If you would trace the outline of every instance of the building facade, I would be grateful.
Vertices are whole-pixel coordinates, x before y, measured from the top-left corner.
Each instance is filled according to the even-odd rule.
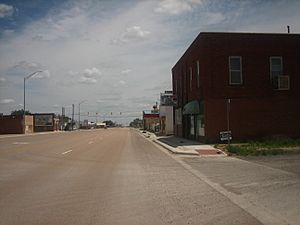
[[[0,134],[18,134],[31,133],[33,132],[33,116],[31,115],[26,115],[25,118],[25,130],[24,127],[24,119],[23,115],[4,115],[0,116]]]
[[[159,128],[160,121],[159,116],[159,112],[157,108],[157,104],[156,106],[153,106],[153,110],[146,111],[148,110],[143,111],[143,129],[146,130],[153,132],[158,132]]]
[[[177,104],[174,109],[174,125],[175,135],[206,142],[217,142],[221,131],[231,130],[233,139],[249,139],[276,136],[300,137],[300,34],[266,34],[244,33],[200,33],[176,64],[172,69],[173,92],[177,100]]]
[[[33,113],[34,131],[35,132],[39,132],[54,131],[59,127],[58,122],[59,121],[55,120],[55,114],[53,113],[35,113],[34,115]]]
[[[165,92],[160,94],[159,116],[160,120],[160,134],[163,135],[170,135],[174,134],[173,123],[173,92],[171,91],[165,91]]]

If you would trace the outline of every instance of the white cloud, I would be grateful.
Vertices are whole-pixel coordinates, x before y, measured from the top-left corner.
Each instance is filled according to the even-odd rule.
[[[13,103],[16,101],[13,99],[1,99],[0,102],[2,104],[8,104]]]
[[[88,68],[84,70],[82,75],[80,77],[78,81],[79,83],[90,84],[94,84],[98,82],[97,78],[98,79],[101,75],[101,72],[96,68],[94,67],[90,69]]]
[[[200,0],[164,0],[160,2],[159,5],[154,11],[159,13],[163,13],[175,15],[180,14],[184,12],[191,11],[195,5],[201,4],[203,2]]]
[[[101,72],[96,68],[94,67],[90,69],[85,69],[83,73],[83,76],[90,78],[101,76]]]
[[[28,62],[26,60],[20,61],[13,67],[16,68],[28,70],[35,70],[41,67],[40,64],[33,62]]]
[[[97,80],[95,78],[91,78],[83,76],[79,78],[78,82],[80,83],[89,84],[93,84],[97,83]]]
[[[14,34],[15,32],[15,30],[11,29],[6,29],[2,31],[2,34],[7,37],[8,37]]]
[[[114,39],[110,42],[113,44],[122,44],[135,41],[140,41],[144,40],[148,38],[150,34],[150,32],[146,30],[144,30],[139,26],[135,26],[127,28],[125,32],[120,35],[119,38],[115,39]]]
[[[0,4],[0,18],[3,18],[8,16],[12,16],[14,12],[14,10],[13,6],[8,5],[4,4]]]
[[[122,80],[118,81],[116,84],[115,82],[113,86],[116,87],[121,87],[126,86],[127,83],[125,82],[127,81]]]
[[[129,74],[132,70],[130,69],[126,69],[124,70],[123,71],[122,69],[121,74],[125,75]]]

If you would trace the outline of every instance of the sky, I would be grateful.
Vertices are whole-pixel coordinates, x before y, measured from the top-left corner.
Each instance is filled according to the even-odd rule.
[[[172,89],[171,76],[171,69],[200,32],[247,32],[286,33],[289,24],[292,33],[300,33],[300,1],[296,0],[84,0],[18,0],[4,1],[0,0],[0,113],[9,114],[12,110],[23,109],[23,93],[24,77],[36,71],[43,71],[26,80],[26,109],[33,113],[49,112],[60,114],[64,106],[67,115],[71,116],[72,104],[75,104],[75,120],[78,116],[79,103],[81,118],[95,121],[97,116],[98,121],[110,119],[118,123],[127,124],[135,118],[142,116],[142,111],[151,109],[159,99],[160,93]]]

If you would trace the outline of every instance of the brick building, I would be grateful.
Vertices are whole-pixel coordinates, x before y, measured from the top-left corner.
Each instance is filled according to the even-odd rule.
[[[143,129],[146,130],[154,132],[157,132],[159,128],[160,119],[159,116],[159,112],[157,108],[157,104],[156,106],[153,106],[153,110],[146,111],[143,111]]]
[[[19,116],[13,115],[2,115],[4,116],[0,116],[0,134],[18,134],[31,133],[33,132],[33,116],[31,115],[26,115],[25,118],[25,131],[24,128],[24,124],[23,115],[17,115]]]
[[[217,33],[200,33],[176,64],[172,69],[173,91],[178,103],[174,108],[175,117],[174,122],[175,135],[191,139],[208,142],[215,142],[219,140],[219,131],[232,130],[233,139],[246,139],[259,138],[279,135],[293,137],[300,137],[300,34]]]

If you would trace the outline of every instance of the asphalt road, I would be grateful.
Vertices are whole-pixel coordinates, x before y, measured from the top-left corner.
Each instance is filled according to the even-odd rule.
[[[0,224],[6,225],[15,224],[53,225],[98,224],[108,225],[173,224],[193,224],[256,225],[269,220],[261,215],[256,216],[257,210],[253,210],[253,205],[244,202],[225,192],[209,180],[195,167],[196,158],[180,158],[172,156],[142,136],[139,132],[125,128],[103,130],[70,132],[14,137],[0,137]]]

